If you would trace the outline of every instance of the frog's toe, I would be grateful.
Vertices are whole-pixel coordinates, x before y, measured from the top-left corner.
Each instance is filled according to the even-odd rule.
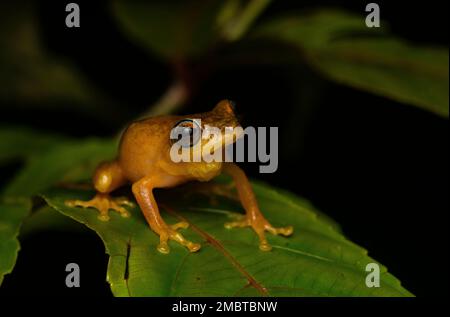
[[[113,201],[117,204],[122,206],[135,207],[135,203],[132,201],[127,197],[116,197],[118,198],[113,198]]]
[[[226,222],[223,226],[227,229],[237,228],[241,228],[250,226],[250,223],[247,218],[248,217],[242,216],[239,220],[230,222]]]
[[[183,221],[170,226],[160,234],[160,242],[157,248],[159,252],[166,254],[170,252],[170,248],[168,244],[168,240],[173,240],[184,246],[191,252],[197,252],[201,248],[200,244],[188,240],[180,233],[176,230],[182,228],[187,228],[189,224]]]
[[[168,245],[167,240],[163,241],[160,241],[160,243],[157,248],[157,249],[160,253],[167,254],[170,252],[170,247]]]
[[[91,199],[90,201],[74,200],[66,200],[65,203],[66,206],[71,207],[84,207],[82,208],[94,207],[92,203],[91,205]]]
[[[87,201],[77,200],[68,200],[65,202],[66,206],[72,207],[93,208],[98,210],[99,214],[98,219],[102,221],[106,221],[110,220],[109,214],[109,210],[113,210],[119,213],[123,217],[130,217],[130,213],[123,207],[120,205],[124,204],[123,198],[115,199],[117,198],[112,198],[108,195],[99,193],[92,199]]]
[[[100,214],[96,217],[100,220],[106,222],[110,220],[110,218],[108,214],[98,213]]]
[[[279,235],[288,236],[292,235],[293,231],[293,227],[291,226],[282,227],[276,228],[272,226],[269,224],[268,226],[267,224],[265,229],[269,232],[274,235]]]
[[[193,241],[188,240],[180,233],[175,230],[170,230],[169,233],[169,239],[170,239],[179,243],[184,246],[191,252],[197,252],[201,247],[201,245],[197,243],[191,242]]]
[[[252,221],[245,215],[243,218],[237,221],[225,223],[225,228],[229,229],[239,227],[239,228],[246,227],[251,227],[255,231],[258,236],[259,240],[259,249],[263,251],[270,251],[272,248],[268,242],[265,235],[266,231],[272,234],[277,235],[290,236],[293,232],[293,226],[281,227],[277,228],[272,226],[268,221],[263,218],[258,218]]]
[[[122,217],[126,218],[130,217],[130,213],[123,207],[115,201],[110,201],[109,209],[111,209],[119,213]]]
[[[189,227],[189,223],[185,221],[181,221],[183,222],[179,222],[174,224],[169,227],[172,227],[170,228],[174,230],[183,229],[187,229]]]

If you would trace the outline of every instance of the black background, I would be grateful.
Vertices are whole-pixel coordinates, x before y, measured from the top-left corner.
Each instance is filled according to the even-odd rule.
[[[304,65],[301,70],[305,84],[293,86],[285,68],[268,66],[251,66],[234,69],[223,69],[213,74],[197,88],[197,92],[182,112],[191,113],[207,109],[225,97],[234,99],[246,125],[261,126],[278,126],[280,130],[280,146],[279,169],[274,175],[258,174],[257,166],[246,164],[245,168],[251,176],[267,181],[276,186],[288,189],[306,198],[341,225],[349,239],[369,250],[371,256],[387,266],[390,272],[400,279],[405,287],[417,296],[447,295],[448,287],[448,168],[448,122],[430,113],[380,97],[329,82]],[[107,121],[108,114],[98,114],[98,119],[65,110],[22,112],[6,107],[0,119],[1,123],[17,123],[79,137],[95,135],[110,136],[156,100],[171,81],[170,67],[129,40],[119,29],[109,14],[106,1],[76,1],[81,7],[81,29],[67,29],[64,24],[66,1],[40,1],[41,36],[47,48],[56,56],[64,56],[73,61],[101,90],[127,105],[123,115]],[[22,247],[14,273],[6,277],[0,293],[38,295],[111,295],[105,280],[107,259],[102,243],[94,233],[62,233],[57,231],[41,233],[21,241]],[[383,20],[389,23],[394,34],[416,43],[448,46],[447,11],[443,1],[412,2],[402,1],[379,1]],[[284,12],[330,4],[364,14],[365,1],[275,1],[261,19]],[[65,265],[70,262],[78,262],[82,271],[82,287],[78,289],[65,288]],[[303,108],[294,102],[299,97],[315,104],[314,112]],[[18,166],[13,165],[2,171],[2,179],[7,180]]]

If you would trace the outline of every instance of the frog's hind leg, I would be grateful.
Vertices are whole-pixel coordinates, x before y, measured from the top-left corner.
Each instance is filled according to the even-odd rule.
[[[133,206],[132,202],[123,197],[115,198],[111,197],[109,193],[126,183],[126,180],[119,165],[116,161],[111,162],[106,162],[99,165],[96,170],[93,177],[93,182],[97,193],[93,199],[87,201],[77,200],[69,200],[64,203],[68,206],[73,207],[94,208],[98,210],[99,214],[98,218],[103,221],[109,221],[109,210],[114,210],[124,217],[129,217],[130,215],[128,211],[122,206]]]

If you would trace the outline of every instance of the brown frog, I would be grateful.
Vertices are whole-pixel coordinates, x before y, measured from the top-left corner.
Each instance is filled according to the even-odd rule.
[[[169,137],[173,128],[181,125],[187,132],[192,134],[196,123],[195,119],[201,119],[201,130],[206,126],[218,127],[224,136],[213,142],[220,142],[219,146],[224,147],[234,142],[238,136],[227,137],[224,132],[226,127],[240,127],[239,123],[235,116],[233,103],[227,100],[223,100],[217,104],[212,111],[188,116],[159,116],[145,119],[131,123],[122,135],[118,156],[114,161],[101,163],[97,168],[93,176],[93,183],[97,193],[94,198],[88,201],[72,200],[65,203],[70,206],[91,207],[99,211],[99,219],[105,221],[109,220],[109,209],[116,211],[126,218],[131,214],[123,207],[132,203],[124,198],[113,198],[109,194],[118,188],[127,184],[132,184],[132,191],[141,210],[150,227],[160,238],[160,242],[157,248],[161,253],[170,253],[168,241],[173,240],[187,247],[190,252],[197,252],[201,246],[184,238],[178,229],[189,227],[185,221],[170,225],[166,224],[160,214],[157,203],[152,192],[154,188],[166,188],[176,186],[189,181],[208,181],[223,172],[231,176],[237,189],[239,199],[247,213],[241,220],[224,224],[226,228],[241,227],[252,227],[260,239],[259,249],[268,252],[271,248],[265,236],[266,231],[272,234],[288,236],[292,234],[293,230],[291,226],[279,228],[273,227],[260,212],[257,201],[250,183],[243,170],[233,163],[227,162],[206,162],[202,160],[198,162],[174,162],[169,154],[174,141]],[[199,139],[202,144],[211,140]]]

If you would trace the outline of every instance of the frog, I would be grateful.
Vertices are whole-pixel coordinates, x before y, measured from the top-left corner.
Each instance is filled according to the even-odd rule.
[[[241,127],[236,114],[235,103],[226,99],[216,104],[211,111],[190,115],[163,115],[141,119],[130,123],[122,134],[118,148],[118,154],[114,160],[100,163],[95,170],[92,177],[92,183],[97,193],[91,200],[66,200],[65,205],[72,207],[93,208],[99,212],[98,217],[100,221],[108,221],[110,209],[124,217],[131,217],[126,207],[133,206],[134,201],[123,197],[115,197],[110,194],[123,186],[131,185],[131,191],[148,225],[159,237],[158,251],[167,255],[170,251],[169,240],[185,246],[191,252],[196,252],[201,249],[201,244],[193,242],[185,238],[179,230],[189,228],[188,221],[181,221],[171,225],[167,224],[162,217],[153,193],[154,189],[175,187],[191,181],[208,182],[222,173],[230,175],[236,189],[238,198],[245,212],[240,219],[225,223],[226,229],[251,227],[259,238],[259,250],[270,251],[272,248],[266,237],[266,232],[274,235],[289,236],[293,233],[293,226],[273,227],[260,210],[253,188],[246,174],[236,163],[222,160],[174,161],[169,153],[174,143],[170,133],[177,127],[181,127],[188,133],[193,134],[195,125],[200,121],[200,131],[210,126],[219,128],[221,137],[215,139],[217,148],[224,148],[235,142],[240,137],[236,133],[230,138],[225,135],[225,128],[233,128],[233,131],[241,131],[236,127]],[[205,143],[212,140],[201,137],[197,142]]]

